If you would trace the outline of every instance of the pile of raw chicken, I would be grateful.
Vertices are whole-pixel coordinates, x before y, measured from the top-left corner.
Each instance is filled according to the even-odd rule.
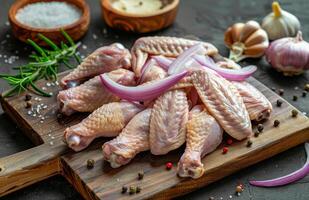
[[[149,150],[153,155],[163,155],[186,144],[185,151],[179,161],[177,170],[180,176],[196,178],[201,177],[205,171],[201,160],[205,155],[215,150],[222,141],[223,131],[239,141],[252,135],[251,119],[258,121],[268,118],[272,110],[272,106],[265,96],[254,87],[245,81],[256,69],[255,65],[242,68],[234,62],[220,56],[217,49],[212,44],[204,42],[171,37],[144,37],[137,40],[129,52],[122,44],[117,43],[99,48],[90,55],[75,69],[61,80],[61,85],[64,90],[59,92],[58,97],[61,112],[66,115],[70,115],[76,112],[93,112],[80,123],[66,129],[64,133],[64,139],[70,148],[76,151],[80,151],[87,147],[97,137],[116,137],[102,145],[104,160],[108,161],[114,169],[128,163],[140,152]]]

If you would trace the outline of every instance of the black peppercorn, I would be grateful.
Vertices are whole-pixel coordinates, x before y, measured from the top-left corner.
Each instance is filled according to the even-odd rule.
[[[142,180],[144,177],[144,172],[142,171],[138,173],[138,180]]]
[[[298,113],[298,111],[294,109],[291,111],[292,117],[297,117]]]
[[[307,91],[303,91],[302,93],[302,97],[306,97],[307,95]]]
[[[282,103],[283,103],[282,100],[278,99],[276,103],[277,107],[281,107]]]
[[[87,167],[88,169],[92,169],[94,167],[95,161],[92,159],[88,159],[87,162]]]
[[[278,94],[279,92],[280,97],[281,96],[284,94],[284,90],[283,89],[279,89]]]
[[[247,145],[245,146],[250,147],[252,146],[252,142],[253,141],[249,140],[247,141]]]
[[[260,133],[261,132],[256,131],[254,134],[255,137],[258,137]]]
[[[298,98],[295,94],[293,97],[293,101],[297,101]]]
[[[62,119],[63,118],[63,114],[61,113],[57,113],[57,119]]]
[[[277,88],[273,87],[270,89],[275,92],[277,90],[275,89]]]
[[[131,194],[131,195],[136,193],[136,187],[132,186],[130,186],[129,190],[129,194]]]
[[[136,193],[140,193],[141,191],[141,187],[137,186],[136,189]]]
[[[122,187],[122,192],[123,194],[127,192],[128,188],[125,186]]]
[[[32,95],[30,94],[26,94],[25,97],[25,101],[30,101],[32,97]]]
[[[263,124],[258,124],[257,129],[259,132],[262,132],[264,128]]]
[[[32,105],[31,101],[27,101],[26,104],[26,108],[31,108],[32,106]]]
[[[278,127],[280,123],[280,121],[279,120],[275,120],[274,123],[274,127]]]

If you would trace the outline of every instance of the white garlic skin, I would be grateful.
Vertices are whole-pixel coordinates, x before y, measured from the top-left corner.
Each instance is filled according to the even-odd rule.
[[[283,72],[284,75],[289,76],[294,75],[298,75],[309,69],[309,43],[303,40],[302,36],[300,31],[295,38],[289,37],[279,39],[271,43],[265,54],[267,60],[272,66],[274,68],[278,71]]]
[[[283,10],[281,10],[281,16],[276,17],[273,12],[269,14],[264,18],[262,23],[262,27],[267,33],[270,40],[274,40],[285,37],[294,37],[300,29],[300,24],[299,20],[295,16],[290,13]]]

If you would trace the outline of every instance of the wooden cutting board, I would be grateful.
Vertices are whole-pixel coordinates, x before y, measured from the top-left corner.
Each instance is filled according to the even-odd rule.
[[[205,167],[205,175],[199,179],[181,178],[176,175],[176,166],[184,148],[172,152],[164,156],[154,156],[147,152],[141,153],[127,165],[113,170],[106,161],[102,161],[101,145],[108,139],[98,139],[82,152],[76,153],[68,149],[62,141],[63,130],[67,127],[80,122],[87,114],[78,114],[58,121],[56,116],[57,110],[56,95],[51,98],[44,98],[40,101],[33,100],[34,104],[45,104],[49,106],[41,114],[46,118],[42,124],[39,118],[28,115],[28,111],[25,107],[24,94],[7,99],[1,98],[1,102],[3,109],[17,124],[26,135],[38,146],[34,148],[0,159],[0,197],[24,187],[57,174],[63,175],[80,193],[86,199],[146,199],[150,198],[161,199],[166,199],[179,196],[202,187],[253,164],[277,154],[290,148],[309,140],[309,119],[300,112],[297,118],[291,117],[291,110],[295,108],[275,93],[253,78],[247,80],[256,87],[272,102],[274,109],[270,119],[264,122],[264,131],[260,136],[251,138],[253,143],[251,147],[246,147],[247,141],[235,142],[230,146],[228,154],[222,154],[222,145],[215,151],[203,159]],[[143,190],[136,195],[121,194],[122,185],[131,186],[140,186]],[[47,87],[43,80],[39,85],[56,94],[60,88],[56,86]],[[95,165],[93,169],[87,169],[86,163],[89,158],[95,160]],[[172,162],[175,166],[169,171],[165,169],[165,162]],[[144,180],[137,180],[138,173],[141,169],[145,172]],[[280,108],[275,105],[277,99],[281,99],[284,103]],[[273,127],[273,122],[276,118],[281,122],[279,127]],[[33,99],[37,96],[33,95]]]

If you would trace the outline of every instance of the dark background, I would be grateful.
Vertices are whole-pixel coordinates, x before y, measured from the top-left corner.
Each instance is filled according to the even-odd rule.
[[[245,0],[182,0],[177,19],[173,26],[160,32],[152,33],[154,35],[184,36],[189,37],[195,36],[212,43],[219,48],[221,55],[228,56],[228,52],[223,43],[223,34],[227,27],[234,23],[254,19],[260,22],[264,16],[270,12],[272,1],[268,0],[251,1]],[[288,199],[309,200],[309,176],[296,183],[287,186],[269,189],[248,186],[248,179],[266,179],[284,175],[301,167],[306,159],[303,144],[274,157],[245,169],[228,177],[181,198],[186,199],[207,199],[212,196],[218,199],[230,199],[230,194],[235,199]],[[284,88],[285,92],[284,97],[291,103],[303,112],[309,113],[309,95],[306,99],[300,96],[305,83],[309,83],[309,73],[293,78],[285,77],[271,69],[264,59],[248,59],[241,64],[256,64],[259,68],[254,76],[269,87]],[[88,0],[91,10],[91,23],[89,31],[82,41],[85,46],[79,49],[82,55],[86,55],[102,45],[106,45],[116,41],[130,47],[135,39],[141,36],[114,31],[108,28],[101,18],[101,12],[98,0]],[[29,47],[17,41],[11,34],[10,27],[7,23],[7,13],[13,0],[2,0],[0,8],[0,55],[0,73],[14,73],[9,69],[13,66],[26,63],[27,57],[31,51]],[[35,200],[39,199],[52,200],[72,199],[77,200],[82,198],[64,178],[57,176],[41,182],[1,198],[5,200]],[[34,146],[0,108],[0,157],[7,156]],[[309,40],[309,0],[280,1],[282,7],[294,14],[301,20],[304,40]],[[244,192],[238,197],[234,195],[235,188],[238,183],[242,183],[246,186]],[[19,55],[19,60],[10,65],[4,62],[5,56]],[[4,81],[0,80],[1,87],[0,92],[10,88]],[[299,100],[295,102],[291,100],[293,95],[299,95]],[[94,34],[99,37],[94,40]]]

